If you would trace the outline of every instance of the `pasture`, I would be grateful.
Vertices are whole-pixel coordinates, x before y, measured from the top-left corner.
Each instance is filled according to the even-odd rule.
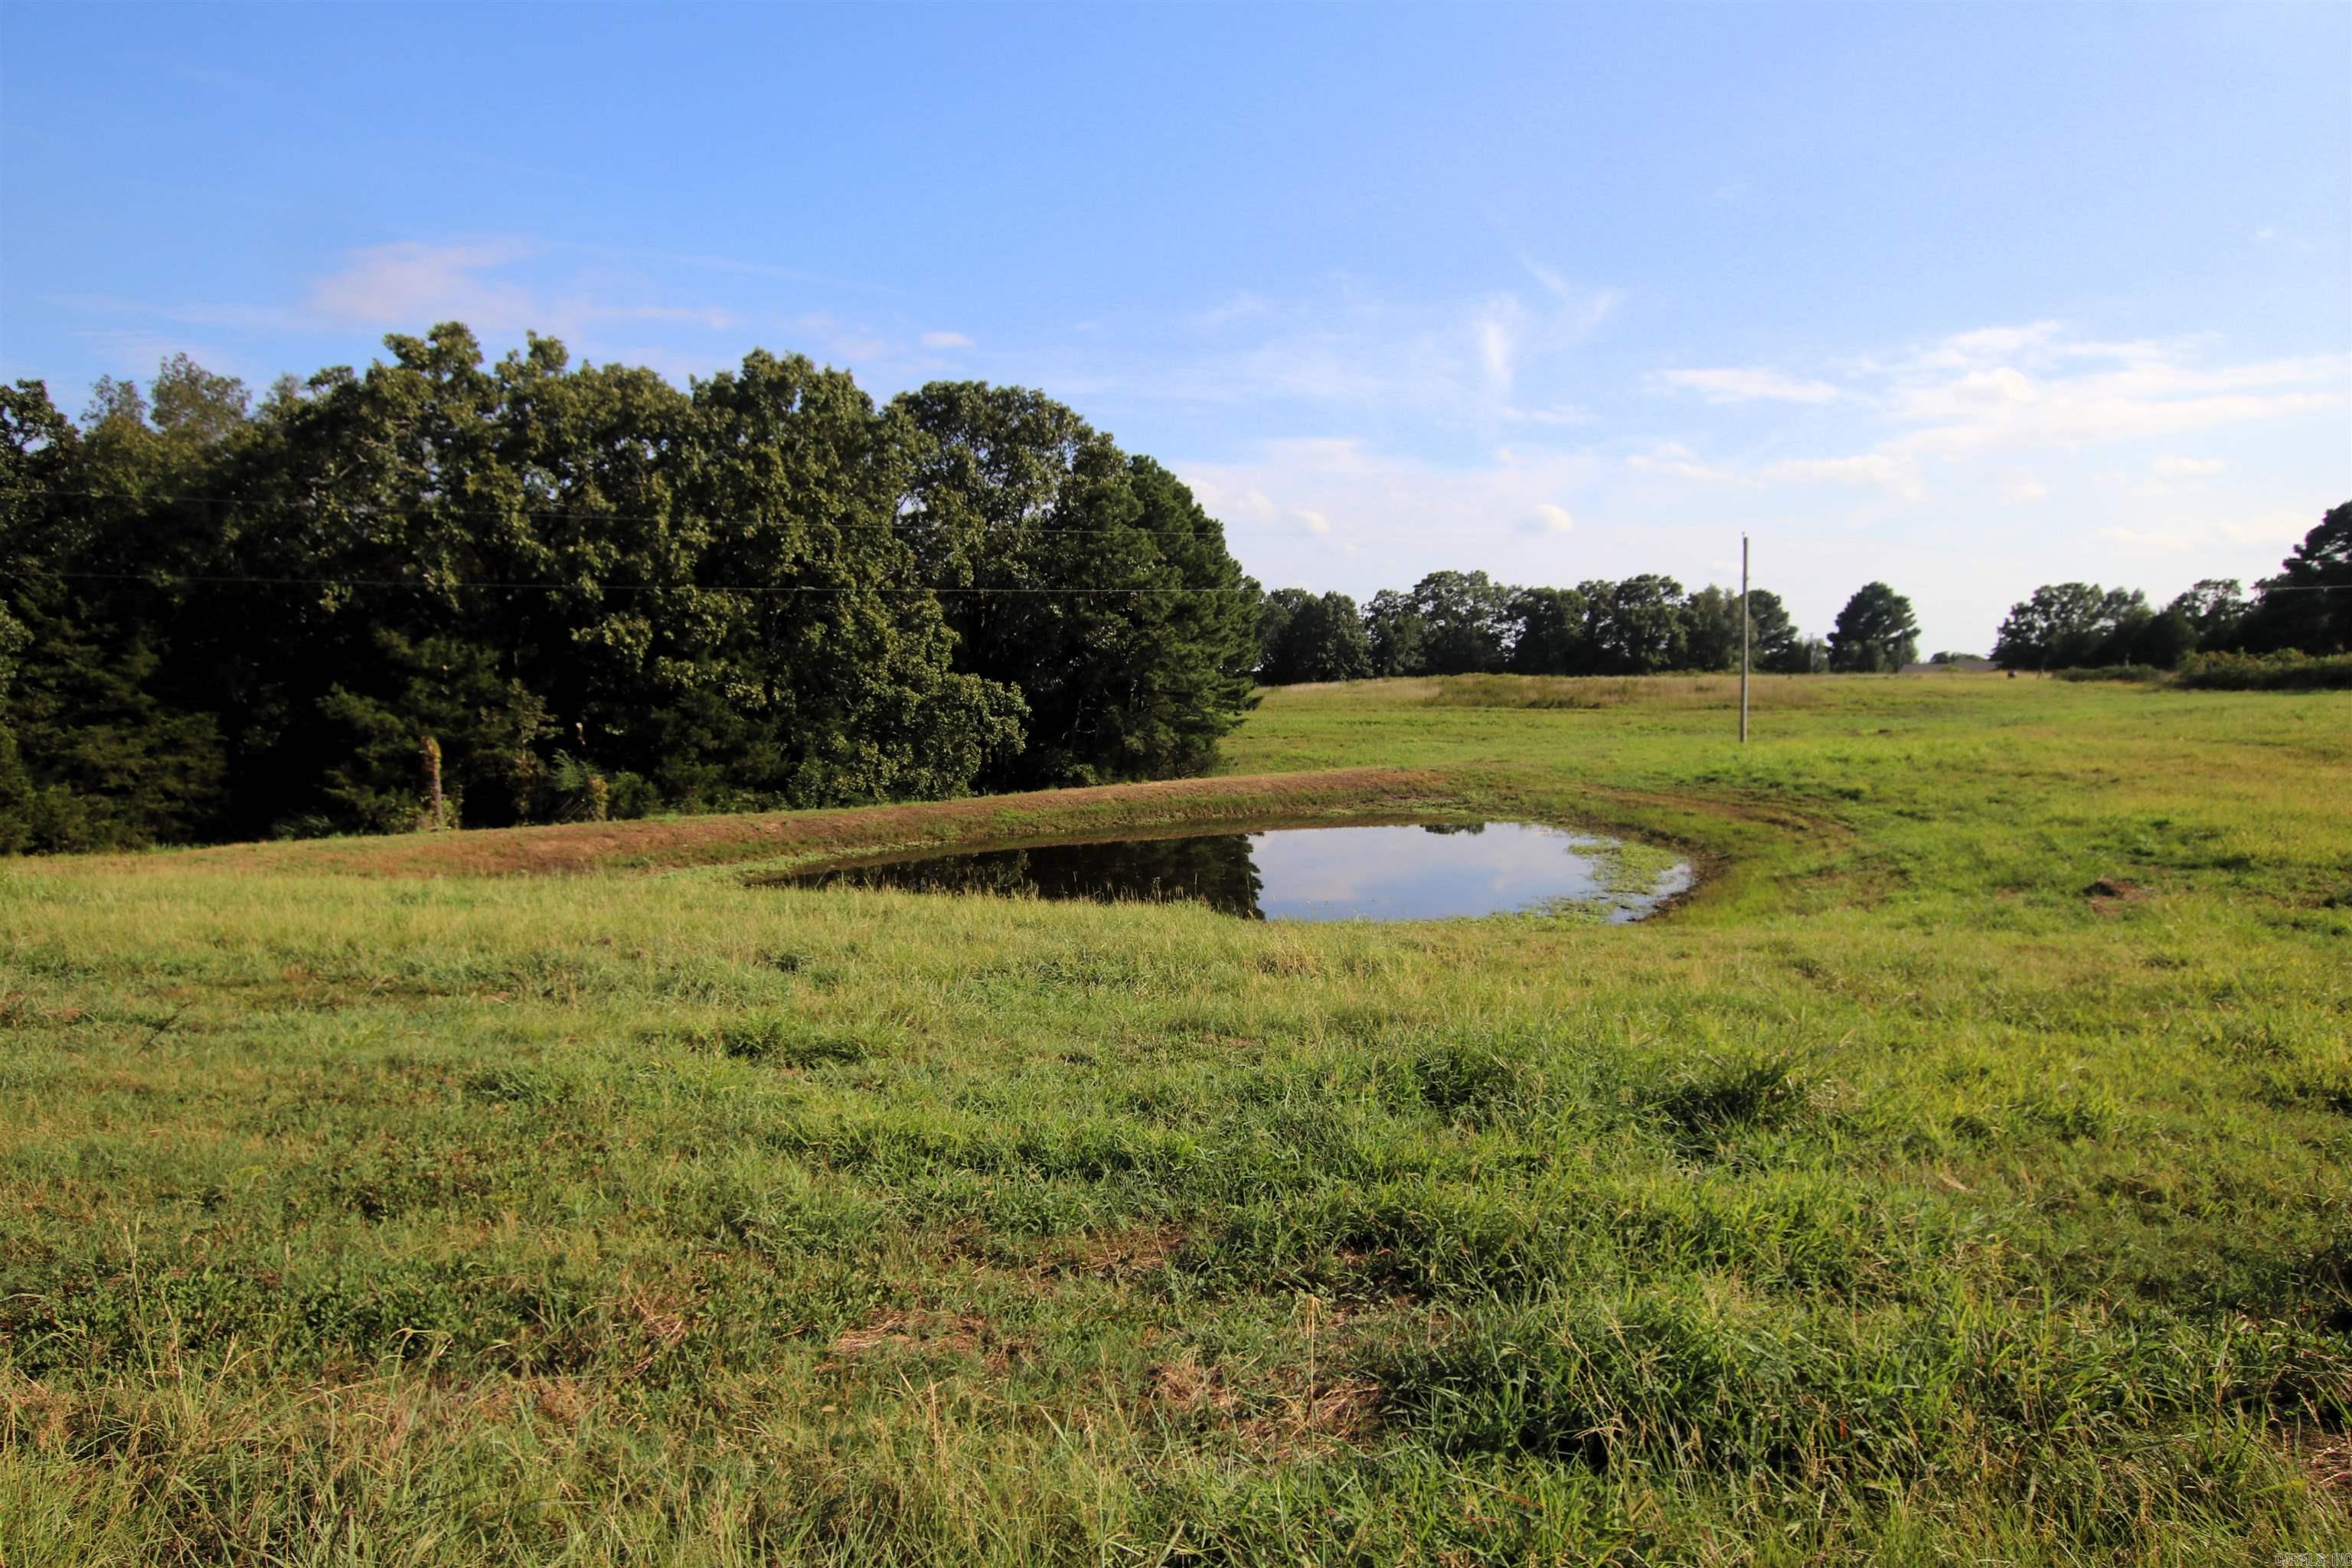
[[[2352,693],[2194,691],[1959,676],[1761,679],[1751,746],[1734,745],[1728,680],[1409,680],[1270,691],[1209,780],[762,818],[698,818],[0,863],[0,1563],[2207,1563],[2352,1547]],[[1253,924],[1199,909],[758,889],[746,875],[851,851],[1275,815],[1305,820],[1424,808],[1571,824],[1666,844],[1702,868],[1697,892],[1649,923]]]

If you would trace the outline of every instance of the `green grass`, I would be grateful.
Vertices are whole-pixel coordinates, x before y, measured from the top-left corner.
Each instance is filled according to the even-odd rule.
[[[654,854],[611,826],[599,853],[688,868],[499,876],[501,846],[582,841],[464,834],[444,877],[410,840],[11,864],[0,872],[0,1563],[2203,1563],[2352,1549],[2352,694],[2206,692],[1948,676],[1759,681],[1754,745],[1732,745],[1727,682],[1399,682],[1273,692],[1231,744],[1225,784],[721,824]],[[1710,877],[1675,914],[1649,924],[1261,925],[1194,910],[751,889],[744,856],[1233,812],[1236,800],[1338,811],[1340,784],[1260,776],[1360,766],[1364,810],[1423,803],[1640,833],[1696,858]]]

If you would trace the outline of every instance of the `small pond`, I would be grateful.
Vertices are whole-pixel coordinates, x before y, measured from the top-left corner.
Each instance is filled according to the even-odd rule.
[[[1692,868],[1656,849],[1553,827],[1517,822],[1290,826],[1038,845],[868,861],[771,879],[769,886],[842,887],[1114,901],[1198,901],[1242,918],[1298,921],[1416,920],[1531,912],[1622,922],[1642,919],[1692,885]]]

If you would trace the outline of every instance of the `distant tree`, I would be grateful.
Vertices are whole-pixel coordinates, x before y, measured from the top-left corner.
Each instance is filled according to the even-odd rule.
[[[1741,611],[1738,595],[1711,584],[1689,595],[1682,606],[1679,647],[1672,664],[1676,668],[1696,670],[1717,671],[1737,668],[1740,654]]]
[[[1839,672],[1881,672],[1896,670],[1916,659],[1918,629],[1910,602],[1882,582],[1871,582],[1856,592],[1840,612],[1828,641],[1830,668]]]
[[[2200,639],[2192,619],[2184,612],[2175,608],[2155,611],[2142,607],[2119,625],[2116,650],[2120,657],[2107,662],[2143,665],[2162,668],[2176,668],[2187,656],[2199,650]]]
[[[1364,626],[1374,675],[1381,678],[1420,675],[1427,670],[1428,626],[1411,596],[1396,590],[1381,590],[1373,596],[1364,609]]]
[[[1282,646],[1290,623],[1301,605],[1314,597],[1307,589],[1284,586],[1266,593],[1259,606],[1257,679],[1264,684],[1284,684],[1270,674],[1279,666]]]
[[[1270,685],[1363,679],[1372,674],[1371,654],[1361,617],[1352,599],[1342,593],[1318,595],[1289,587],[1268,595],[1261,620],[1261,659],[1257,679]]]
[[[2168,605],[2168,614],[2178,614],[2187,620],[2196,635],[2196,647],[2211,651],[2236,647],[2242,621],[2252,607],[2238,579],[2207,579],[2199,581]]]
[[[2176,623],[2152,610],[2140,591],[2105,589],[2095,584],[2069,583],[2039,587],[2027,601],[2013,605],[1997,635],[1992,658],[2006,668],[2021,669],[2076,668],[2126,663],[2174,663],[2194,639],[2185,616]]]
[[[1683,588],[1674,578],[1657,574],[1645,574],[1613,583],[1590,582],[1579,586],[1587,605],[1587,638],[1594,655],[1595,673],[1629,675],[1654,673],[1673,667],[1681,649]]]
[[[1493,582],[1484,572],[1437,571],[1423,577],[1411,592],[1413,609],[1424,628],[1423,666],[1428,674],[1454,674],[1495,671],[1503,668],[1507,652],[1508,611],[1514,590]]]
[[[1769,590],[1750,589],[1748,616],[1751,631],[1750,663],[1759,670],[1780,673],[1810,673],[1810,661],[1802,656],[1799,631],[1780,596]]]
[[[1591,657],[1586,636],[1587,603],[1578,589],[1538,587],[1522,589],[1514,595],[1507,612],[1510,651],[1507,666],[1512,672],[1532,675],[1564,676],[1590,673]]]
[[[2330,510],[2282,564],[2281,573],[2256,584],[2257,603],[2242,623],[2244,645],[2257,652],[2293,648],[2318,657],[2352,651],[2352,500]]]

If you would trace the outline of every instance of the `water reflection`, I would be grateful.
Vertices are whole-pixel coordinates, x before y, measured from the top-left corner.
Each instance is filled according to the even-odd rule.
[[[1611,921],[1638,920],[1691,885],[1687,865],[1654,866],[1615,841],[1528,823],[1457,823],[1275,827],[1251,832],[1176,834],[1016,847],[869,862],[777,879],[784,886],[866,888],[1116,901],[1196,901],[1241,918],[1304,921],[1433,919],[1540,910],[1578,910]]]

